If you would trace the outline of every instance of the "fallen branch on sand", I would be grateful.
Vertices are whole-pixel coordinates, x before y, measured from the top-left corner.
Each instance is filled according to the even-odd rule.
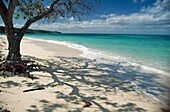
[[[22,91],[25,92],[29,92],[39,90],[45,90],[45,88],[44,87],[40,87],[40,88],[29,89]]]
[[[93,104],[91,102],[86,100],[81,100],[86,104],[82,106],[84,107],[83,108],[89,107]]]

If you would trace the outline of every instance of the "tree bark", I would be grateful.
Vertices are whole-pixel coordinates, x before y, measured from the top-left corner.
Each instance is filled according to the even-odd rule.
[[[5,32],[7,37],[8,43],[8,49],[9,51],[7,56],[7,60],[12,61],[21,61],[20,47],[20,43],[21,39],[20,39],[16,36],[15,35],[13,23],[13,15],[16,5],[17,7],[18,1],[19,0],[11,0],[9,3],[8,7],[6,6],[2,0],[0,0],[0,14],[5,25]]]
[[[7,60],[10,61],[21,61],[20,46],[20,44],[21,40],[15,36],[13,25],[9,26],[6,26],[5,30],[6,28],[6,32],[8,43],[8,48],[9,52],[8,50]]]
[[[7,56],[7,60],[12,61],[21,61],[20,47],[20,41],[16,38],[14,36],[13,40],[10,40],[8,41],[9,45],[9,51]]]

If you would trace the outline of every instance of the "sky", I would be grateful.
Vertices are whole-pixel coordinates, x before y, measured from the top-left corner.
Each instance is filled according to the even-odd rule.
[[[63,33],[100,33],[121,34],[170,34],[170,0],[101,0],[101,4],[96,10],[96,11],[87,16],[86,15],[82,21],[78,21],[72,17],[68,18],[68,21],[63,21],[60,17],[57,22],[51,23],[39,21],[31,25],[30,29],[37,29],[46,30],[59,31]],[[25,21],[21,19],[17,20],[14,20],[14,23],[15,27],[22,27],[22,26]],[[0,17],[0,25],[3,25],[2,19]]]

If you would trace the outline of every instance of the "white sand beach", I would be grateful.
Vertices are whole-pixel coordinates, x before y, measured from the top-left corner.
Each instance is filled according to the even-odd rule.
[[[9,77],[5,78],[0,74],[0,107],[8,110],[12,112],[161,112],[165,106],[156,100],[140,91],[128,82],[115,77],[109,74],[109,70],[103,65],[98,65],[95,60],[92,60],[81,57],[82,52],[68,47],[63,45],[52,44],[50,43],[30,40],[24,39],[21,45],[21,53],[23,56],[23,58],[28,58],[37,62],[47,67],[42,71],[35,71],[30,73],[34,78],[33,80],[21,74],[15,76],[8,73]],[[0,50],[6,53],[6,44],[4,44],[6,38],[0,37],[0,44],[2,43]],[[22,92],[25,90],[34,88],[44,88],[46,89],[27,92]],[[88,107],[84,107],[89,101],[92,105]]]

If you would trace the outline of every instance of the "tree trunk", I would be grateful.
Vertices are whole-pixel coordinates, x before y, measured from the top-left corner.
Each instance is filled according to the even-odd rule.
[[[9,51],[7,56],[7,60],[12,61],[21,61],[20,47],[20,43],[19,39],[18,39],[14,37],[13,40],[8,40],[9,46]]]
[[[14,28],[12,27],[6,27],[6,32],[8,43],[8,47],[9,53],[8,51],[7,60],[10,61],[21,61],[20,46],[20,40],[21,42],[20,38],[16,37],[15,38],[14,32]]]

